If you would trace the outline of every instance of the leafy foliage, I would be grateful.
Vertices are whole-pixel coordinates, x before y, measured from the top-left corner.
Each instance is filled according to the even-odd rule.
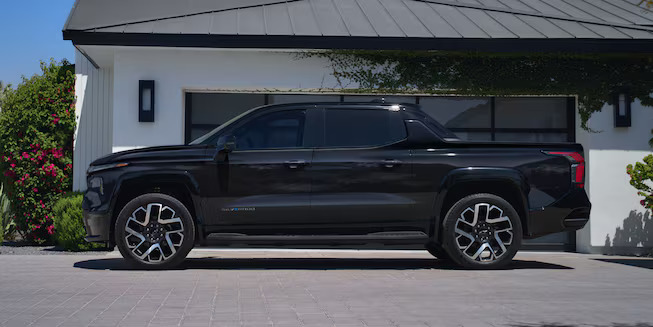
[[[78,193],[74,193],[62,198],[57,201],[53,208],[53,215],[56,243],[68,251],[79,251],[90,250],[101,246],[95,244],[86,242],[84,238],[86,234],[84,228],[82,217],[83,213],[82,206],[83,195]]]
[[[4,173],[8,188],[7,195],[13,205],[13,219],[19,231],[27,241],[45,242],[50,240],[53,233],[52,218],[52,207],[65,191],[71,189],[72,153],[72,137],[75,125],[74,94],[74,77],[73,68],[66,60],[59,62],[41,63],[42,75],[26,79],[14,90],[7,90],[0,116],[0,171]]]
[[[653,56],[607,54],[595,55],[539,53],[494,53],[427,51],[385,51],[335,50],[318,52],[306,52],[299,56],[316,56],[328,59],[332,66],[334,75],[343,87],[348,83],[354,83],[365,92],[483,95],[578,95],[581,126],[588,131],[587,122],[593,113],[600,111],[605,103],[612,104],[616,92],[627,89],[632,99],[639,98],[643,105],[653,105]]]
[[[640,202],[642,206],[648,209],[653,209],[653,189],[651,185],[653,185],[653,154],[644,157],[642,162],[638,162],[633,165],[631,164],[627,166],[627,172],[631,179],[630,184],[638,190],[638,195],[645,197]]]

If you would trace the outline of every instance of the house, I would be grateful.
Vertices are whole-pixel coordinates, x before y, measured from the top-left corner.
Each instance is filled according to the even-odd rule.
[[[486,52],[518,52],[653,53],[653,16],[637,6],[638,0],[241,0],[77,0],[63,29],[63,38],[72,41],[77,50],[75,59],[78,126],[75,137],[74,168],[74,188],[79,191],[85,187],[85,171],[91,161],[107,153],[148,146],[187,143],[249,108],[266,104],[309,101],[348,101],[369,100],[380,96],[348,93],[332,75],[326,58],[298,58],[296,52],[313,49],[426,50],[470,50]],[[626,218],[643,214],[636,192],[628,183],[625,167],[651,153],[648,144],[653,123],[653,110],[623,96],[620,100],[622,110],[629,107],[627,127],[615,127],[615,110],[608,104],[589,121],[590,127],[601,133],[590,133],[580,127],[575,94],[564,93],[557,96],[498,97],[492,96],[438,96],[414,94],[387,94],[385,100],[418,103],[430,114],[466,140],[577,142],[583,144],[588,165],[586,188],[594,205],[590,225],[576,233],[563,233],[530,242],[551,248],[595,252],[606,251],[606,237],[613,239]],[[631,252],[633,244],[610,244],[611,251]]]

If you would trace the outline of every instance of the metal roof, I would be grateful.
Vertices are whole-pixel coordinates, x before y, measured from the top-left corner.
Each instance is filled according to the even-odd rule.
[[[653,52],[653,14],[636,5],[639,0],[292,0],[286,1],[270,0],[77,0],[64,29],[64,38],[73,40],[74,44],[103,44],[169,46],[296,48],[320,49],[327,48],[420,49],[464,49],[509,51],[513,50],[598,51],[626,51]]]

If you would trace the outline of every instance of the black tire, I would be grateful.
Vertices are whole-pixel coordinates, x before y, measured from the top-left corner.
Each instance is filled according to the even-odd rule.
[[[442,246],[436,243],[430,243],[425,246],[425,247],[428,252],[433,256],[442,261],[447,262],[451,262],[451,258],[447,252],[446,252]]]
[[[167,269],[175,267],[182,263],[194,245],[195,239],[195,226],[191,215],[187,208],[177,199],[168,195],[157,193],[151,193],[136,197],[125,205],[118,216],[115,223],[115,242],[122,256],[132,267],[147,269]],[[156,215],[158,211],[158,218],[156,222],[150,219],[146,227],[141,224],[146,221],[147,210]],[[151,253],[143,258],[138,258],[151,249]],[[128,221],[130,230],[136,232],[136,234],[127,231]]]
[[[463,267],[473,269],[494,269],[502,267],[510,263],[521,245],[522,239],[522,229],[520,217],[510,203],[498,196],[491,194],[472,194],[461,199],[452,206],[445,217],[443,224],[443,246],[452,261]]]

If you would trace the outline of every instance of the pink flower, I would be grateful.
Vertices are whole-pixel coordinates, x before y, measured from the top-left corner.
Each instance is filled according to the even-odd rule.
[[[22,158],[29,158],[29,154],[27,152],[23,152],[22,156],[24,157]]]
[[[33,187],[33,192],[38,193],[38,189],[35,187],[34,189]]]
[[[11,164],[10,165],[11,168],[15,168],[16,166],[17,165],[13,163]]]
[[[642,206],[646,206],[646,201],[645,200],[641,200],[640,203]]]
[[[55,226],[51,225],[47,227],[47,232],[50,236],[51,235],[54,233],[54,227]]]

